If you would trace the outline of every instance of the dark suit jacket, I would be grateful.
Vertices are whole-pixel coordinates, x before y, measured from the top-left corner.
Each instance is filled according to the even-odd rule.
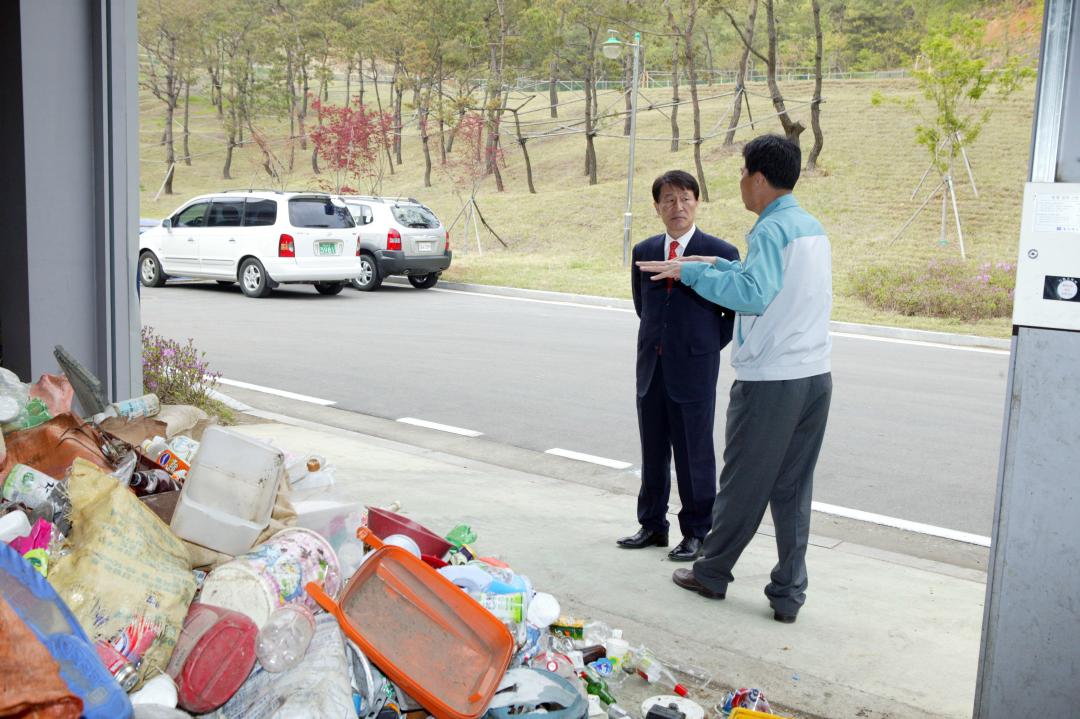
[[[643,273],[632,263],[632,290],[635,309],[640,319],[637,348],[637,396],[642,397],[647,392],[657,365],[658,349],[662,347],[663,360],[661,364],[668,395],[677,403],[706,399],[705,392],[714,393],[719,370],[720,350],[730,342],[735,313],[707,300],[680,282],[675,282],[669,294],[665,281],[652,281],[652,273]],[[739,260],[737,247],[697,229],[685,248],[684,255],[718,256],[730,260]],[[665,233],[639,242],[633,249],[632,261],[664,260]]]

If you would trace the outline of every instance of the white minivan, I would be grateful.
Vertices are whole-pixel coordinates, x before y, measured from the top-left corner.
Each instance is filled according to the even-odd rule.
[[[361,272],[358,232],[350,212],[341,200],[325,194],[251,190],[231,191],[199,196],[189,201],[155,227],[140,234],[139,271],[142,284],[160,288],[170,276],[217,280],[225,285],[237,282],[248,297],[264,297],[280,284],[297,283],[313,284],[320,294],[334,295]]]

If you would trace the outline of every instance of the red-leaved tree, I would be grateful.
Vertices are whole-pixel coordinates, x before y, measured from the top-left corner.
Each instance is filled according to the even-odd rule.
[[[314,99],[312,105],[316,112],[321,113],[323,123],[312,130],[310,136],[319,158],[332,179],[320,181],[325,189],[339,193],[359,193],[358,185],[366,182],[373,192],[380,176],[380,154],[386,146],[393,126],[393,118],[389,113],[366,109],[357,97],[354,107],[346,106],[342,107],[325,104]]]

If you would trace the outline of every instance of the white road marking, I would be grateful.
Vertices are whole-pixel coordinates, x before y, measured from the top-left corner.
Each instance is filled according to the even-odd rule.
[[[1011,352],[1007,350],[982,347],[955,345],[917,340],[882,337],[878,336],[841,332],[829,332],[834,337],[857,339],[899,344],[973,352],[1008,356]]]
[[[545,453],[566,458],[595,464],[615,469],[627,469],[633,465],[630,463],[578,452],[559,448],[553,448],[545,451]]]
[[[990,537],[935,526],[845,507],[818,502],[812,502],[812,510],[823,513],[895,528],[911,532],[938,537],[985,547],[990,547],[991,543]]]
[[[834,337],[848,338],[925,347],[973,352],[1009,356],[1010,350],[982,347],[958,345],[919,340],[883,337],[879,336],[835,331],[831,331],[830,335]],[[525,297],[518,297],[488,293],[457,290],[442,288],[434,288],[430,291],[511,301],[599,310],[634,314],[634,309],[599,305],[595,305],[566,301],[549,300]]]
[[[398,422],[459,435],[470,437],[478,437],[484,433],[468,429],[437,423],[415,418],[407,417],[396,419],[397,423]]]
[[[568,301],[547,300],[535,298],[510,296],[479,292],[475,292],[440,288],[432,288],[436,292],[447,293],[512,301],[527,302],[549,305],[572,307],[634,314],[635,310],[628,308],[587,304]]]
[[[310,396],[239,381],[218,377],[217,382],[222,385],[231,386],[249,390],[324,406],[331,406],[337,403],[333,401]]]

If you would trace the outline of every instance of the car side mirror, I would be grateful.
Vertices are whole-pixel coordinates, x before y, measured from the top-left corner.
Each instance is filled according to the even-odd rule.
[[[161,221],[161,226],[167,228],[165,229],[171,230],[173,225],[172,224],[172,218],[166,218]]]

